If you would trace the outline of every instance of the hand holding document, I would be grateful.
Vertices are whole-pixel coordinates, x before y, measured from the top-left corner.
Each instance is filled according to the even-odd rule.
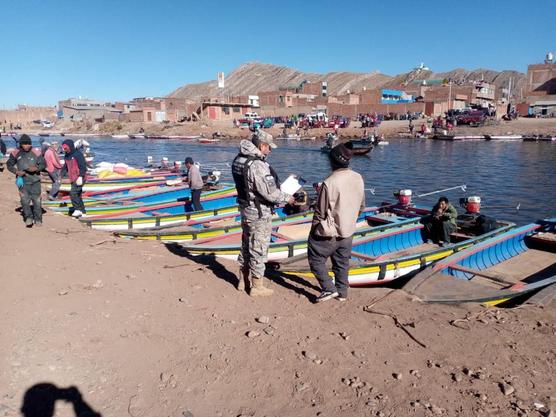
[[[302,187],[305,182],[306,181],[297,176],[292,174],[282,183],[280,187],[281,191],[282,191],[287,194],[292,195],[299,191]]]

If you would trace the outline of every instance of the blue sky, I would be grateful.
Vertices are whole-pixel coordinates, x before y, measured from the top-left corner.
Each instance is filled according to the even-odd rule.
[[[468,68],[513,69],[526,72],[527,64],[541,62],[547,50],[556,51],[556,0],[506,1],[483,0],[437,1],[400,0],[396,1],[331,0],[307,1],[258,1],[98,0],[1,0],[0,52],[0,108],[11,108],[18,104],[53,105],[60,99],[77,96],[111,100],[126,100],[139,96],[164,96],[183,84],[215,79],[217,71],[229,72],[242,63],[254,61],[284,65],[310,72],[349,71],[368,72],[376,70],[391,75],[407,71],[422,61],[434,71],[444,71],[460,67]]]

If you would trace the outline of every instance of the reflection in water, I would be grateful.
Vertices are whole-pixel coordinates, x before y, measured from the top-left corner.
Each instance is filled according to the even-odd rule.
[[[368,156],[354,157],[352,167],[363,175],[367,188],[374,187],[377,195],[367,194],[367,204],[372,205],[384,200],[391,200],[393,191],[400,188],[409,188],[418,194],[463,184],[467,184],[467,193],[452,191],[446,194],[457,205],[457,200],[465,195],[479,195],[483,200],[483,212],[522,224],[544,217],[556,215],[553,205],[556,201],[556,143],[544,143],[513,141],[509,142],[452,142],[425,140],[393,140],[386,146],[378,146]],[[234,141],[210,145],[201,145],[194,141],[164,140],[126,140],[107,138],[88,138],[96,155],[96,161],[124,162],[136,166],[144,165],[147,155],[152,155],[157,162],[165,155],[171,160],[184,160],[188,155],[208,167],[222,169],[224,180],[231,180],[229,169],[225,164],[231,162],[237,152],[238,142]],[[270,160],[282,179],[291,173],[298,173],[310,183],[322,180],[329,172],[328,157],[319,151],[321,141],[310,142],[278,141],[279,148],[273,151]],[[413,201],[432,206],[440,195],[434,195]],[[521,209],[517,211],[510,208],[493,208],[489,210],[488,206],[516,206],[521,202]]]

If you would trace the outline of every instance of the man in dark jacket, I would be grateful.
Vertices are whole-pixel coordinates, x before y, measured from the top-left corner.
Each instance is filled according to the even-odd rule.
[[[45,169],[45,161],[40,152],[33,149],[31,139],[28,135],[23,134],[19,141],[19,148],[11,153],[7,165],[8,170],[16,175],[17,179],[16,182],[19,188],[20,198],[26,227],[32,227],[33,223],[37,226],[42,226],[41,181],[40,176],[40,172]],[[34,204],[31,209],[31,202]]]
[[[7,148],[5,143],[1,137],[1,132],[0,134],[0,160],[5,156],[7,151]],[[0,172],[3,172],[4,168],[3,163],[0,161]]]
[[[87,169],[85,158],[81,152],[75,148],[73,140],[67,139],[62,144],[62,148],[65,154],[65,163],[61,173],[63,178],[66,174],[69,178],[71,183],[70,196],[72,206],[71,215],[76,218],[80,217],[86,213],[85,207],[81,197],[85,180]]]

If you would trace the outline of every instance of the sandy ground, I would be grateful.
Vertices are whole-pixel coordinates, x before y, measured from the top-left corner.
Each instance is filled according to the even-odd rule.
[[[72,219],[47,213],[42,228],[26,229],[16,209],[19,204],[13,177],[5,172],[0,175],[0,230],[2,234],[0,310],[0,416],[19,416],[25,392],[39,382],[49,382],[60,388],[77,387],[83,401],[55,401],[55,416],[73,416],[72,404],[83,408],[85,403],[102,416],[130,417],[275,416],[553,416],[556,409],[556,309],[527,306],[505,310],[472,305],[454,307],[422,304],[401,291],[384,288],[353,288],[345,304],[334,300],[316,306],[309,301],[319,292],[314,282],[276,280],[271,283],[275,296],[257,300],[235,290],[234,262],[196,263],[154,242],[117,241],[108,233],[88,230]],[[393,315],[415,339],[396,326]],[[68,395],[56,391],[57,398]]]
[[[248,129],[234,128],[231,121],[214,121],[190,122],[179,124],[128,123],[108,122],[97,126],[97,130],[87,128],[85,124],[75,124],[65,121],[61,121],[49,132],[56,133],[64,132],[68,134],[75,133],[120,134],[130,134],[137,133],[143,127],[145,134],[156,135],[202,135],[210,138],[214,132],[219,132],[229,138],[244,138],[252,135]],[[479,127],[459,126],[453,130],[453,134],[483,135],[487,134],[494,135],[519,134],[528,135],[551,135],[556,136],[556,119],[542,119],[520,118],[509,122],[501,120],[492,125]],[[388,138],[395,137],[409,137],[408,121],[384,121],[375,132]],[[341,138],[350,138],[363,136],[363,130],[358,122],[352,122],[348,128],[338,130]],[[334,129],[323,129],[311,129],[307,132],[307,136],[314,136],[318,138],[325,138],[326,134]],[[279,124],[267,130],[276,137],[281,136],[283,125]],[[427,123],[426,119],[414,120],[415,132],[419,130],[422,123]],[[36,134],[42,131],[32,129],[32,126],[25,126],[24,131]],[[367,133],[371,133],[375,129],[369,128]],[[294,133],[291,129],[289,133]]]

